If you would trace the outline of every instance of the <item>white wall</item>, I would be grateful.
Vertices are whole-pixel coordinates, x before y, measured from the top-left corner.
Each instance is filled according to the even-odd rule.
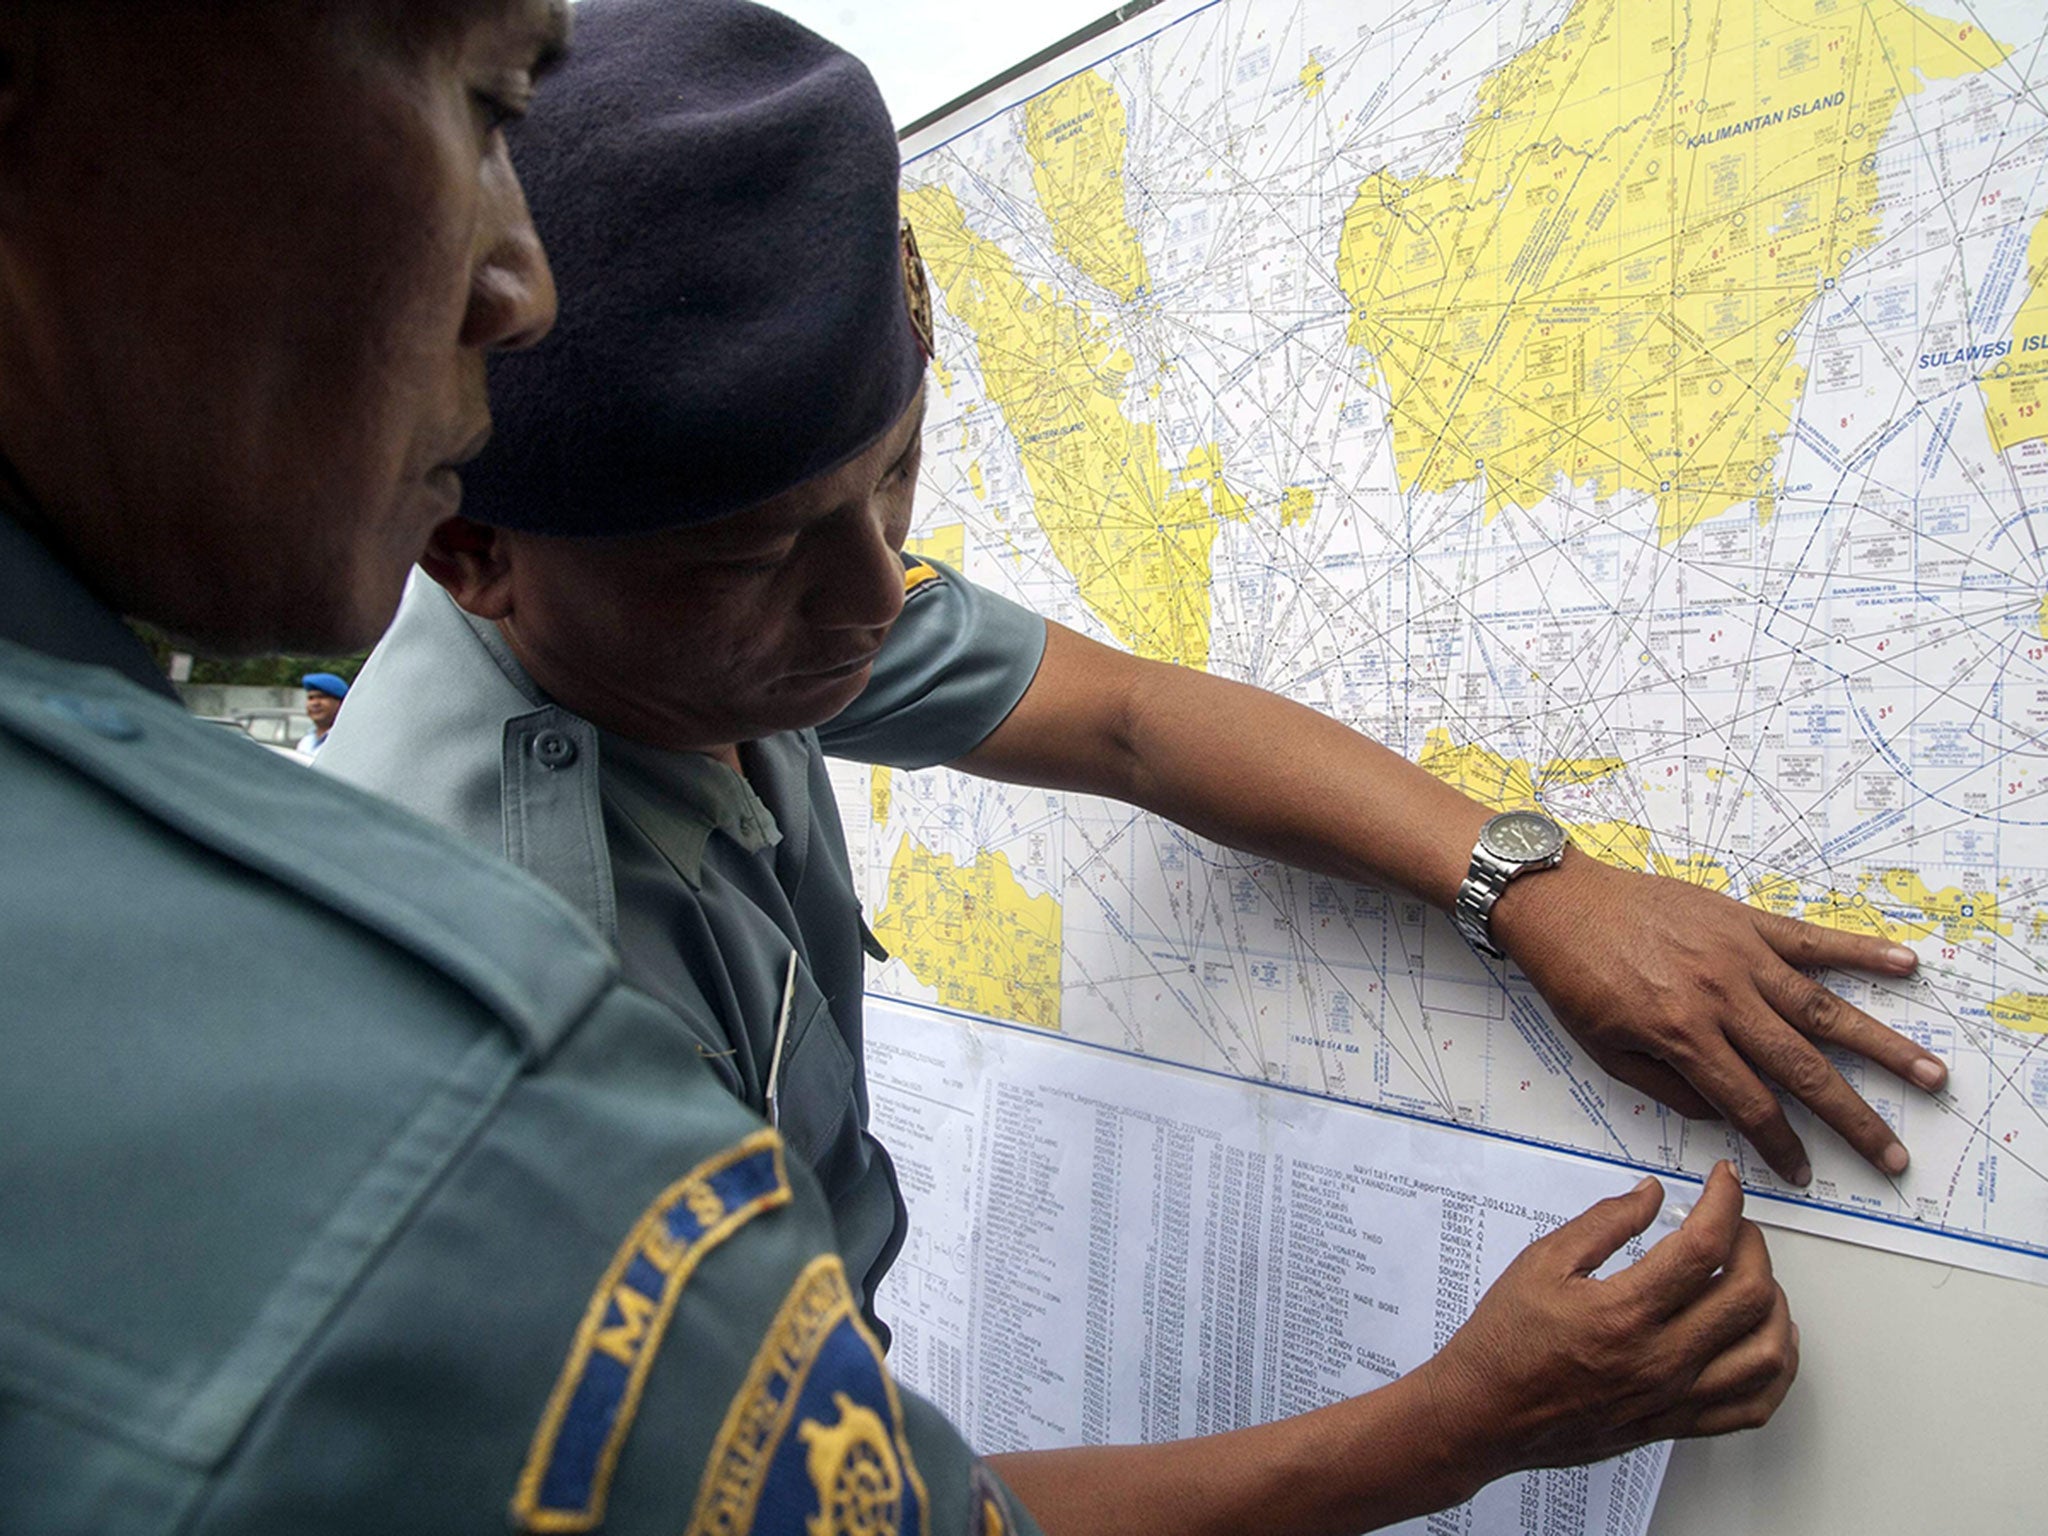
[[[2011,1536],[2048,1530],[2048,1406],[2041,1381],[2048,1362],[2048,1289],[1794,1233],[1768,1233],[1774,1265],[1801,1329],[1801,1375],[1772,1423],[1759,1433],[1677,1446],[1650,1536]]]

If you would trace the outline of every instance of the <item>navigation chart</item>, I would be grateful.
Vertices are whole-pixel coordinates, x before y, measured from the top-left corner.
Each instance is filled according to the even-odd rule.
[[[1731,1154],[1773,1218],[1997,1268],[2048,1258],[2048,32],[2038,11],[1933,0],[1578,0],[1538,3],[1168,2],[910,141],[905,201],[933,277],[940,334],[914,548],[1104,642],[1277,690],[1357,727],[1495,806],[1543,805],[1596,857],[1704,884],[1771,911],[1898,939],[1923,957],[1912,983],[1829,978],[1847,997],[1948,1060],[1953,1085],[1933,1100],[1845,1057],[1842,1067],[1914,1151],[1913,1169],[1887,1180],[1794,1106],[1817,1169],[1809,1192],[1782,1186],[1718,1124],[1687,1123],[1592,1067],[1513,968],[1483,962],[1423,904],[1239,856],[1123,806],[936,773],[836,769],[871,924],[895,958],[870,974],[876,990],[1132,1053],[1696,1177]]]

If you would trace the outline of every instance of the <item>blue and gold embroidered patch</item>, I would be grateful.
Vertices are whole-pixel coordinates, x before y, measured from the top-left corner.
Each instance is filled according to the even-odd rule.
[[[927,1536],[928,1500],[905,1435],[901,1403],[876,1341],[862,1322],[838,1257],[826,1254],[809,1264],[781,1309],[721,1429],[705,1474],[688,1536],[740,1536],[755,1531],[823,1536]]]
[[[639,1405],[648,1375],[687,1282],[704,1257],[755,1216],[791,1199],[780,1137],[764,1129],[700,1166],[657,1198],[621,1247],[594,1294],[535,1437],[511,1506],[515,1526],[531,1532],[585,1532],[600,1523],[615,1463]]]
[[[932,588],[943,582],[943,575],[935,566],[921,561],[906,567],[904,572],[906,599],[924,590]]]
[[[1006,1503],[985,1463],[976,1462],[971,1488],[971,1496],[975,1513],[974,1536],[1008,1536],[1008,1525],[1005,1515]]]

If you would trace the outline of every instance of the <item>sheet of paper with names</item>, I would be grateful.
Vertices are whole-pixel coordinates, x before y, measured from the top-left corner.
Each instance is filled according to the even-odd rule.
[[[1517,1251],[1599,1199],[1628,1189],[1639,1175],[1625,1169],[1142,1060],[869,996],[866,1029],[874,1131],[894,1156],[912,1219],[909,1239],[876,1304],[895,1334],[890,1357],[900,1378],[943,1408],[983,1453],[1098,1443],[1159,1442],[1266,1422],[1371,1390],[1417,1366],[1442,1346]],[[1656,1445],[1595,1467],[1529,1473],[1495,1482],[1466,1506],[1396,1528],[1407,1536],[1642,1536],[1649,1524],[1670,1448]],[[1698,1189],[1671,1180],[1667,1205],[1692,1201]],[[1614,1262],[1631,1262],[1663,1233],[1655,1228]]]

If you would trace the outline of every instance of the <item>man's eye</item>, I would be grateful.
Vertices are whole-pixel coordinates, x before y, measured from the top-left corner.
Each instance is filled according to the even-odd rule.
[[[472,100],[486,133],[496,133],[525,115],[525,105],[496,93],[483,90],[473,90]]]

